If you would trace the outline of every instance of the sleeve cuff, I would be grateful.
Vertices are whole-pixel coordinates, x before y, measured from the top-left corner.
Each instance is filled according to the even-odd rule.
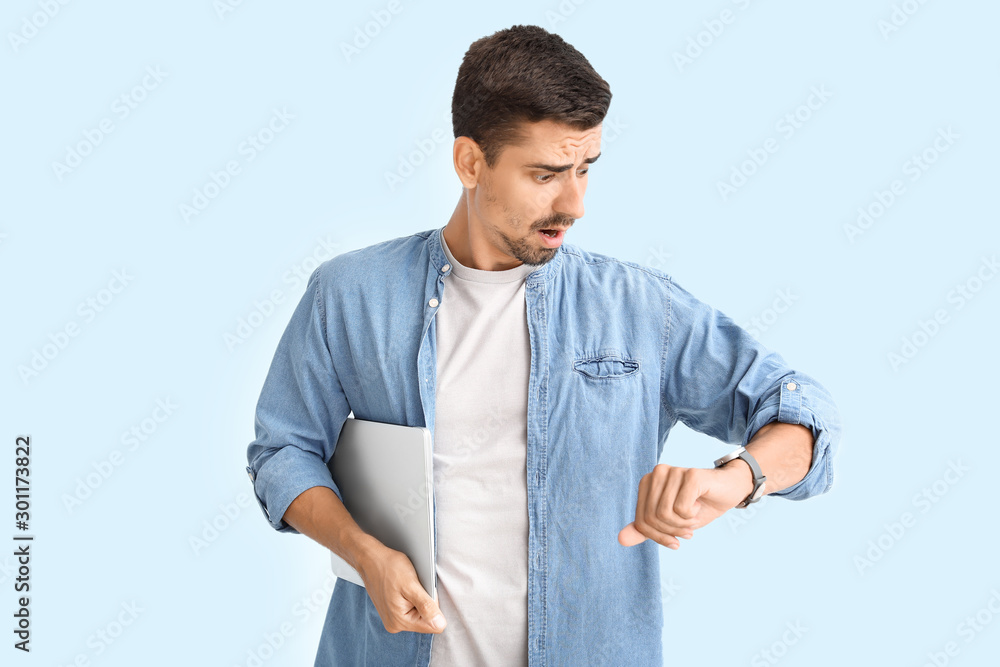
[[[255,474],[250,466],[247,467],[257,501],[271,526],[279,532],[299,533],[293,527],[283,520],[284,513],[295,498],[307,489],[317,486],[323,486],[332,489],[342,501],[341,493],[334,483],[328,467],[317,455],[292,445],[279,448],[260,468]]]
[[[804,377],[785,376],[781,382],[779,392],[772,394],[755,413],[749,424],[742,445],[746,446],[762,426],[775,421],[805,426],[812,432],[814,441],[811,467],[803,479],[793,485],[769,495],[795,500],[801,500],[827,492],[832,487],[833,473],[830,457],[831,432],[825,425],[827,421],[811,404],[812,385]],[[826,404],[824,400],[816,400],[818,408]],[[834,424],[836,420],[836,415],[828,415]]]

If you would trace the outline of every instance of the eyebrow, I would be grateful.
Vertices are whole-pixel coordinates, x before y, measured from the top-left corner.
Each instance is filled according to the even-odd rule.
[[[552,165],[537,163],[533,163],[524,165],[524,168],[537,169],[559,173],[566,171],[572,168],[573,164],[563,165]],[[599,152],[596,156],[587,158],[582,162],[585,164],[592,164],[602,155]]]

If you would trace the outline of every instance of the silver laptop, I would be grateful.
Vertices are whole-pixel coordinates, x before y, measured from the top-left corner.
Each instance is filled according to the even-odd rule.
[[[334,482],[342,494],[344,505],[361,529],[375,537],[388,547],[406,554],[415,568],[420,582],[431,597],[436,598],[436,578],[433,539],[433,470],[431,432],[425,427],[414,427],[376,422],[349,417],[342,428],[334,454],[329,463]],[[364,586],[363,581],[357,571],[331,551],[332,568],[337,577]]]

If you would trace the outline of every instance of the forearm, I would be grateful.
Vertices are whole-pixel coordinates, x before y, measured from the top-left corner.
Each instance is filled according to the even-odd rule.
[[[747,445],[746,449],[757,461],[762,473],[766,477],[765,494],[779,491],[789,487],[803,479],[811,467],[814,441],[811,431],[802,425],[777,422],[772,422],[761,427]],[[746,488],[747,495],[751,492],[753,487],[752,476],[748,465],[739,458],[726,464],[723,468],[732,469],[734,474]]]
[[[353,519],[340,499],[332,489],[322,486],[316,486],[308,489],[295,498],[286,510],[283,519],[299,532],[311,538],[341,557],[356,570],[361,572],[364,562],[384,547],[377,539],[365,533]]]

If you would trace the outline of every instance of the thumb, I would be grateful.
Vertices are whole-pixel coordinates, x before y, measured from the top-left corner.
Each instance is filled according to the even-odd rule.
[[[422,586],[418,584],[411,594],[410,600],[420,615],[421,619],[436,631],[441,631],[448,625],[436,601],[426,594]]]
[[[647,538],[634,527],[634,522],[631,522],[621,530],[618,536],[619,543],[627,547],[636,545],[644,542]]]

